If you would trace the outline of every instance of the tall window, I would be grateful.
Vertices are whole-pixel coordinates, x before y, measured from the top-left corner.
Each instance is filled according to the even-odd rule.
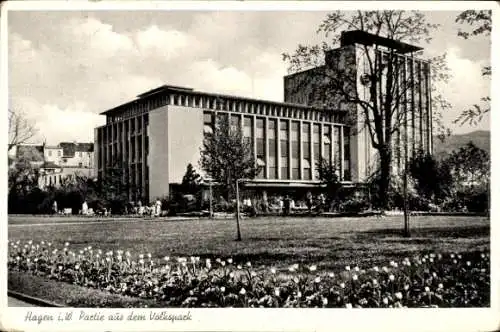
[[[331,161],[331,127],[330,125],[326,125],[325,124],[323,133],[324,151],[324,157],[326,160],[326,161],[330,163]]]
[[[341,152],[341,145],[340,127],[336,126],[334,128],[334,163],[336,171],[337,176],[341,176],[340,172],[342,159]]]
[[[320,125],[318,124],[314,124],[313,127],[313,144],[314,154],[313,163],[316,164],[320,159],[321,155],[320,136]]]
[[[240,130],[240,128],[241,116],[237,115],[231,115],[231,120],[230,122],[231,130]]]
[[[267,134],[269,146],[268,157],[269,155],[268,162],[269,169],[268,179],[277,179],[277,150],[276,131],[277,127],[275,119],[268,119],[268,132]]]
[[[253,133],[252,135],[253,129],[253,117],[246,116],[244,117],[243,130],[243,138],[245,143],[249,145],[253,156]]]
[[[265,174],[265,148],[264,119],[262,118],[257,118],[256,121],[256,144],[257,162],[258,166],[261,166],[261,170],[259,172],[257,176],[257,178],[263,178]]]
[[[343,180],[346,181],[350,181],[351,179],[350,164],[350,153],[349,149],[350,143],[350,135],[349,131],[350,131],[348,127],[345,127],[344,130],[344,157],[343,155],[344,161],[344,169]]]
[[[303,179],[306,180],[311,180],[312,177],[311,172],[311,157],[310,134],[310,123],[303,123],[302,128],[302,148],[303,162],[302,160],[303,168]]]
[[[289,145],[288,124],[288,120],[280,120],[280,146],[281,154],[280,159],[281,175],[281,179],[289,179],[289,165],[288,161],[289,155]]]
[[[299,122],[295,121],[292,122],[291,131],[291,135],[292,169],[292,179],[297,180],[295,179],[300,179],[300,175],[299,152]]]
[[[204,134],[205,136],[210,135],[213,133],[214,120],[214,116],[213,112],[205,112],[203,113],[204,125]]]

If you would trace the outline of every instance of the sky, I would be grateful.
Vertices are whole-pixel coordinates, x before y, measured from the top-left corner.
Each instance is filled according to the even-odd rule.
[[[138,94],[164,84],[184,86],[207,92],[222,93],[283,102],[283,77],[287,72],[286,63],[282,61],[282,52],[292,53],[299,43],[313,45],[326,38],[315,31],[328,12],[318,11],[285,12],[243,11],[236,12],[206,11],[116,11],[10,11],[8,15],[9,106],[21,111],[37,125],[40,134],[34,140],[39,142],[45,139],[48,144],[57,144],[62,141],[93,142],[94,128],[105,123],[105,118],[98,113],[135,98]],[[489,115],[477,126],[458,126],[451,123],[464,110],[490,94],[490,81],[481,76],[481,67],[490,63],[490,37],[476,37],[467,41],[457,36],[460,25],[454,22],[459,12],[435,11],[426,13],[429,22],[442,24],[430,43],[421,45],[425,48],[424,58],[447,52],[449,66],[453,74],[448,84],[441,86],[442,93],[454,107],[442,117],[454,133],[464,133],[476,130],[490,130]]]

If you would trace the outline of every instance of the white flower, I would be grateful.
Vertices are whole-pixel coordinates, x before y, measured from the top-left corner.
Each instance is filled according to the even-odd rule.
[[[430,292],[430,289],[427,285],[425,288],[425,292],[428,292],[426,293]]]
[[[242,266],[241,265],[237,265],[237,269],[241,270],[242,268]]]
[[[443,289],[443,284],[441,283],[439,283],[438,287],[439,289]]]
[[[276,268],[271,268],[270,270],[272,274],[276,274]]]
[[[69,243],[67,242],[65,242],[65,246],[69,246]]]
[[[457,260],[455,258],[453,261],[454,264],[457,264]]]
[[[350,266],[346,266],[345,269],[348,271],[350,271]]]
[[[459,253],[457,256],[458,259],[461,259],[462,257]]]
[[[80,266],[77,264],[76,266],[75,264],[75,269],[78,270]]]
[[[471,264],[470,260],[469,262],[468,260],[466,263],[467,266],[470,266]]]
[[[383,302],[386,306],[388,303],[388,298],[384,297],[383,300]]]
[[[435,261],[434,260],[431,256],[431,258],[429,258],[429,260],[431,263]]]
[[[292,266],[291,266],[287,269],[291,272],[294,272],[295,270],[296,269]]]
[[[402,293],[400,292],[396,292],[395,295],[396,298],[400,300],[402,299]]]
[[[373,279],[372,282],[373,285],[377,285],[378,283],[377,279]]]
[[[223,285],[220,289],[222,293],[224,293],[226,289]]]
[[[379,268],[376,266],[374,266],[373,269],[376,273],[377,272],[379,271]]]
[[[30,259],[28,258],[26,260],[28,264],[30,261]]]
[[[390,281],[394,281],[395,278],[393,274],[391,274],[390,276],[389,274],[389,279]]]
[[[275,288],[274,292],[275,296],[279,297],[280,296],[280,292],[279,288]]]
[[[359,270],[360,270],[358,266],[357,266],[353,269],[357,272],[359,272]]]
[[[218,258],[217,257],[216,262],[220,263],[222,261],[220,260],[222,259]]]
[[[221,263],[221,266],[225,266],[226,264],[226,262],[225,261],[221,261],[220,265]]]
[[[79,254],[83,254],[85,252],[83,250],[79,250]]]
[[[143,253],[142,255],[141,253],[139,256],[140,259],[143,259],[144,257]]]
[[[481,258],[485,258],[485,254],[483,252],[481,255]]]
[[[328,299],[324,297],[323,297],[322,301],[324,306],[326,306],[328,303]]]
[[[297,298],[301,298],[302,296],[302,294],[299,290],[297,293]]]
[[[347,303],[346,305],[345,303],[346,308],[351,309],[353,308],[351,303]]]
[[[34,262],[37,262],[38,260],[38,258],[36,258],[35,257]]]
[[[434,278],[437,278],[437,276],[436,272],[433,272],[432,275]]]
[[[450,257],[453,258],[456,256],[452,253],[451,255],[450,253]]]
[[[294,277],[293,280],[295,283],[299,283],[299,281],[298,277]]]
[[[227,259],[227,262],[230,264],[234,263],[233,262],[233,260],[234,259],[231,258]]]
[[[422,258],[422,260],[421,261],[425,263],[426,262],[426,258]]]
[[[16,259],[17,260],[19,261],[21,259],[20,256],[17,256]]]
[[[251,274],[252,277],[256,277],[257,275],[258,274],[254,271],[252,271]]]
[[[388,271],[388,269],[385,265],[382,269],[383,271],[387,273]]]
[[[152,254],[150,253],[148,253],[148,258],[151,258],[152,256]]]
[[[139,262],[140,264],[144,264],[144,260],[142,259],[140,259]],[[108,258],[107,257],[107,259],[108,259]]]
[[[340,286],[343,290],[345,287],[345,283],[340,283],[339,287]]]
[[[229,275],[229,277],[234,278],[234,272],[230,272]]]
[[[58,269],[59,267],[59,270],[61,270],[63,269],[63,266],[59,265]]]
[[[169,261],[170,259],[170,257],[169,256],[165,256],[163,259],[166,261]],[[209,262],[208,258],[207,261]]]
[[[358,280],[358,277],[355,273],[352,277],[352,278],[354,281]]]
[[[316,282],[314,283],[319,283],[321,280],[322,279],[318,276],[319,277],[316,277],[314,281]]]
[[[317,266],[315,265],[311,265],[309,268],[310,271],[312,272],[317,270]]]
[[[242,295],[245,295],[246,293],[245,287],[244,289],[243,287],[240,291],[241,296]]]
[[[327,275],[329,275],[329,277],[333,278],[335,275],[333,272],[331,272]]]
[[[131,255],[129,251],[125,251],[127,252],[125,253],[127,257],[130,257]]]
[[[246,265],[247,267],[251,267],[252,266],[250,262],[247,262]]]
[[[112,260],[108,257],[106,257],[106,261],[109,262]]]
[[[404,285],[404,289],[406,292],[409,288],[409,285],[407,284]]]

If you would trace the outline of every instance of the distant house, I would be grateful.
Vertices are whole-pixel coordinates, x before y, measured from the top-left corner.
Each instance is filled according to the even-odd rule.
[[[66,180],[71,180],[77,176],[94,177],[94,152],[93,143],[62,142],[56,146],[46,145],[20,145],[16,146],[16,154],[9,161],[9,166],[15,165],[15,160],[23,156],[29,156],[32,165],[40,169],[39,184],[39,188],[54,187],[60,186]]]

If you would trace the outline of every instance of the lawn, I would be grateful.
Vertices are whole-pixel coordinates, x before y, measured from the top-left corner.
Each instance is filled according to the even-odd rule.
[[[210,220],[206,219],[175,221],[140,220],[136,222],[105,222],[84,224],[94,219],[84,218],[60,219],[13,216],[9,218],[9,240],[51,241],[57,248],[69,241],[73,249],[80,249],[86,246],[104,250],[128,250],[134,255],[151,253],[153,257],[160,258],[166,256],[199,256],[203,258],[232,257],[236,263],[250,261],[255,265],[273,266],[282,270],[295,263],[317,264],[319,270],[339,269],[346,265],[366,267],[376,264],[386,264],[390,261],[421,253],[438,252],[442,253],[472,251],[489,251],[490,239],[490,220],[485,217],[438,217],[420,216],[411,218],[412,238],[401,237],[402,217],[326,218],[258,218],[241,220],[242,242],[234,241],[236,228],[234,220]]]

